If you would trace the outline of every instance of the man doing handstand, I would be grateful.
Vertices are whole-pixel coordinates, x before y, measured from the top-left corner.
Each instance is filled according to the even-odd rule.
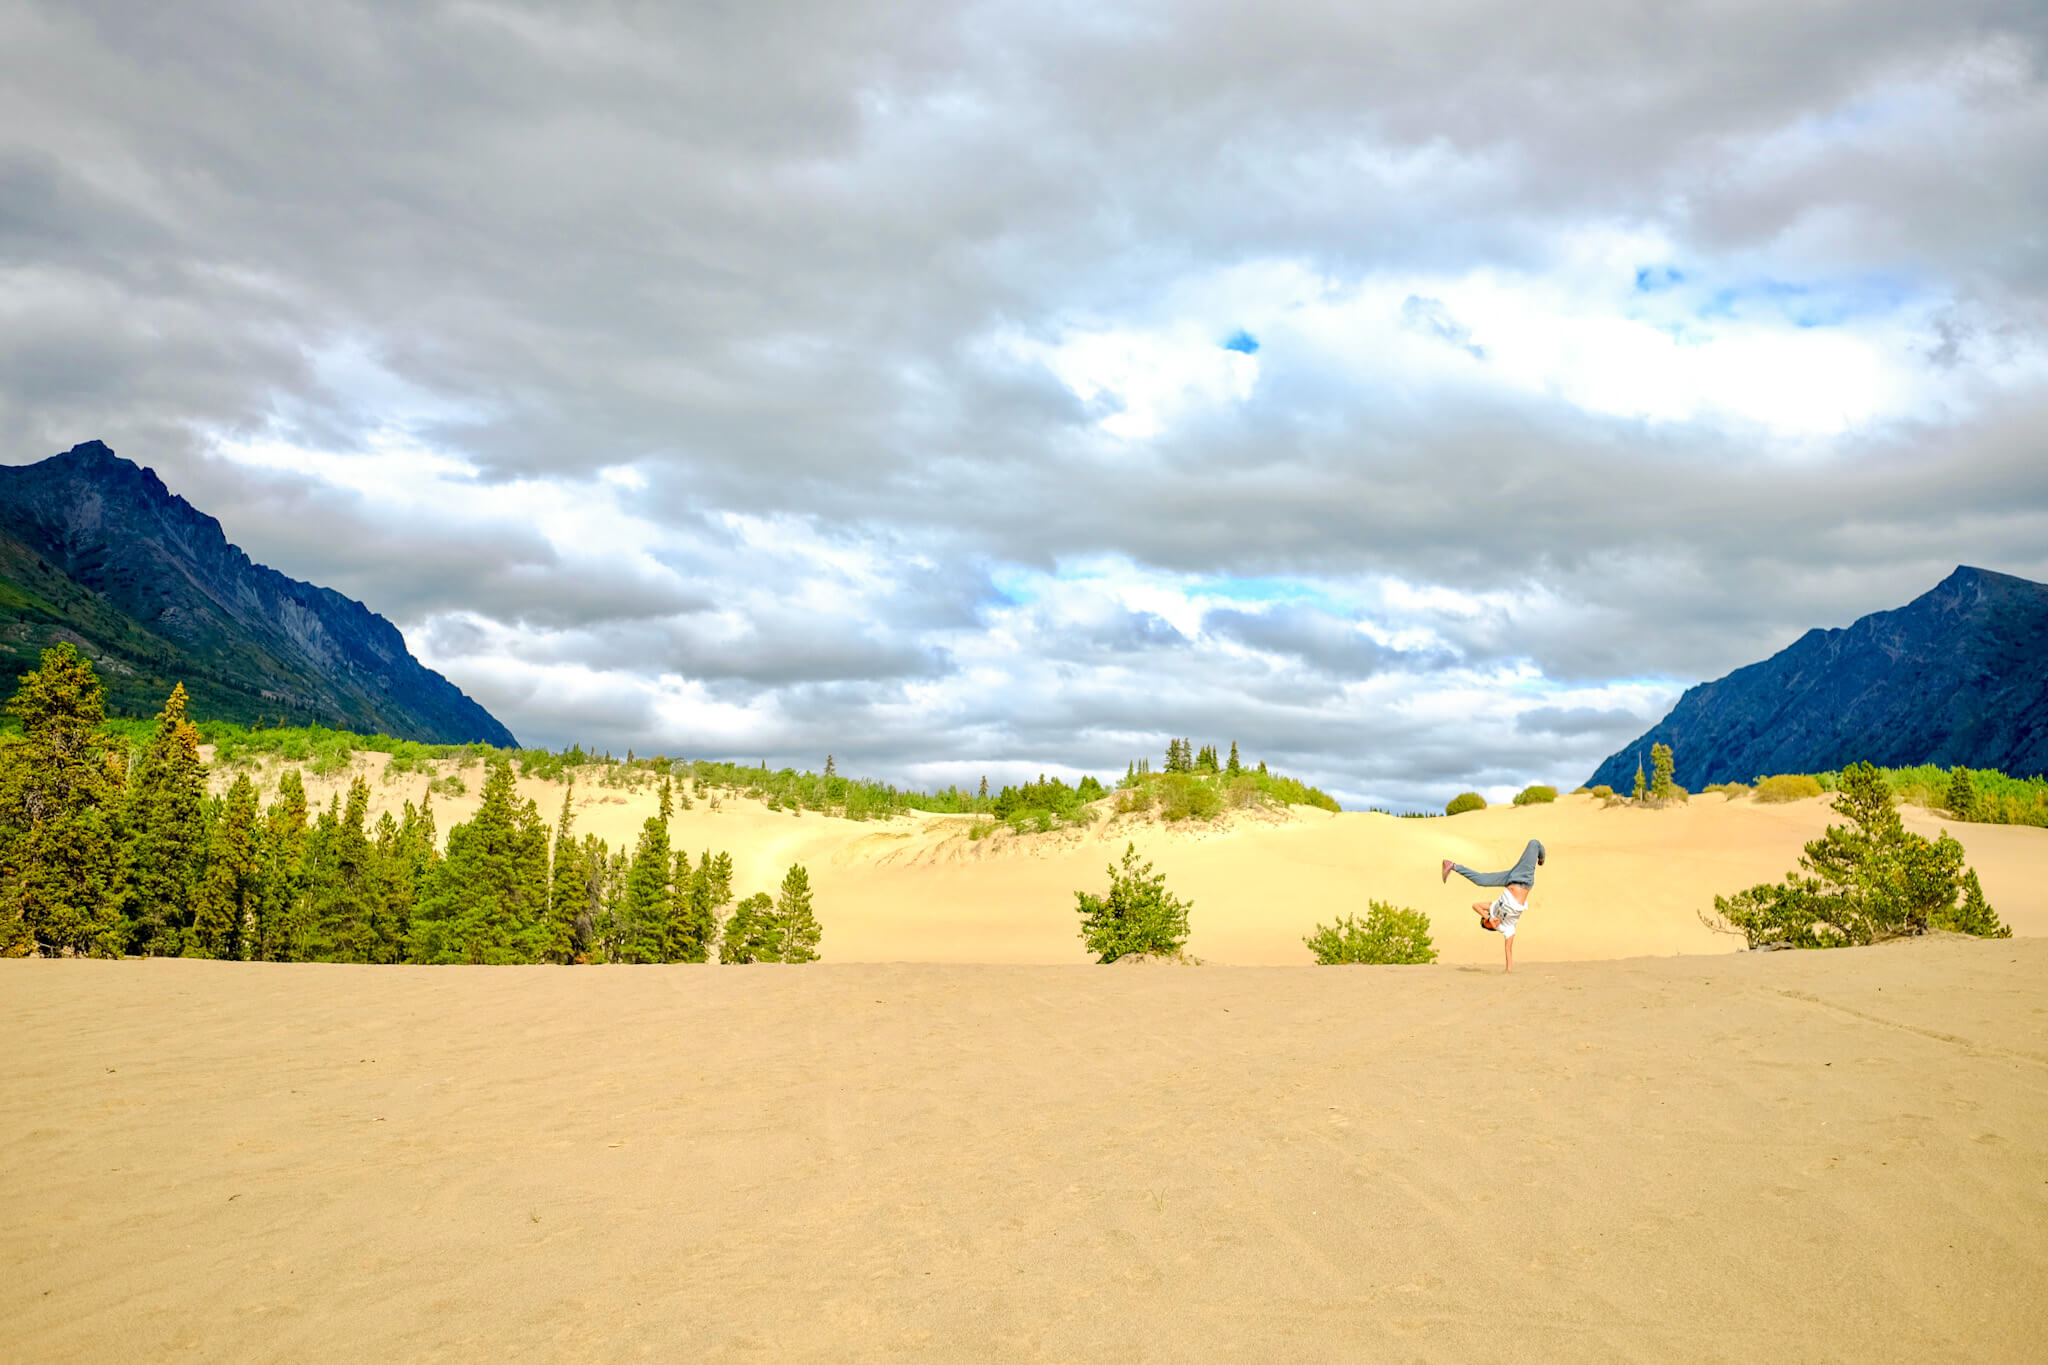
[[[1545,861],[1545,850],[1540,841],[1531,839],[1527,844],[1518,862],[1505,872],[1481,873],[1447,859],[1442,861],[1442,881],[1455,871],[1477,886],[1503,888],[1494,902],[1475,902],[1471,908],[1479,915],[1482,928],[1499,931],[1504,939],[1505,971],[1512,971],[1513,944],[1519,918],[1527,907],[1536,868]]]

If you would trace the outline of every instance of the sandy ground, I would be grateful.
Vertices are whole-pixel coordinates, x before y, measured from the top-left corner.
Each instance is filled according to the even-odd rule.
[[[1500,939],[1477,929],[1469,904],[1494,894],[1438,877],[1442,857],[1484,869],[1510,866],[1529,837],[1543,839],[1549,854],[1517,941],[1517,964],[1651,955],[1725,953],[1743,947],[1740,939],[1710,933],[1697,916],[1722,894],[1781,877],[1833,816],[1829,797],[1771,806],[1709,794],[1663,810],[1608,807],[1590,797],[1565,796],[1553,805],[1493,808],[1445,819],[1407,820],[1366,813],[1331,814],[1307,808],[1235,815],[1213,825],[1168,826],[1137,816],[1105,821],[1086,830],[970,840],[965,817],[910,817],[862,823],[810,814],[799,817],[730,795],[675,812],[672,841],[695,857],[708,847],[733,854],[737,893],[775,889],[789,864],[802,861],[812,877],[826,960],[841,962],[1081,963],[1074,892],[1107,890],[1107,867],[1130,842],[1167,877],[1168,889],[1193,902],[1191,952],[1211,962],[1248,966],[1307,963],[1302,936],[1343,914],[1364,914],[1374,898],[1427,912],[1443,962],[1499,962]],[[1946,826],[1962,841],[1994,908],[2022,935],[2048,935],[2048,829],[1949,824],[1908,806],[1907,825],[1931,837]],[[630,791],[586,783],[576,788],[575,829],[629,849],[657,803],[653,785]],[[369,780],[375,813],[425,796],[426,774],[382,781],[383,754],[363,754],[356,760]],[[440,831],[475,813],[482,769],[472,767],[466,798],[434,799]],[[562,784],[521,779],[520,790],[552,825],[563,802]],[[323,804],[347,778],[309,780],[309,795]],[[260,775],[267,794],[277,779],[272,768]]]
[[[0,962],[0,1017],[11,1051],[0,1085],[0,1304],[11,1360],[1331,1360],[2040,1360],[2048,1348],[2048,939],[2004,942],[1924,941],[1847,951],[1532,964],[1510,976],[1474,968],[856,965],[744,968],[374,968],[177,962]]]

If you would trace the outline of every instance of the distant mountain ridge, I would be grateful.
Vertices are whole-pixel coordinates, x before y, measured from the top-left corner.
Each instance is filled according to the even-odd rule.
[[[1665,742],[1674,749],[1676,781],[1689,788],[1777,773],[1830,771],[1859,760],[1886,766],[1962,765],[2030,776],[2048,772],[2048,584],[1962,565],[1934,588],[1900,609],[1873,613],[1842,629],[1814,629],[1774,656],[1688,690],[1662,722],[1604,761],[1586,784],[1630,788],[1639,760],[1647,772],[1651,744]]]
[[[107,687],[110,710],[151,715],[177,681],[186,684],[195,716],[246,723],[311,723],[438,743],[481,741],[511,748],[517,741],[485,708],[412,657],[397,627],[359,602],[255,563],[227,540],[219,523],[168,490],[152,469],[136,466],[95,439],[32,465],[0,467],[0,663],[8,690],[48,644],[69,638],[94,660]]]

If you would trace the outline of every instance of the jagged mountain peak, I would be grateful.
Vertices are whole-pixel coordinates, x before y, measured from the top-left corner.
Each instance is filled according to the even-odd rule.
[[[0,467],[0,661],[17,674],[34,664],[34,654],[57,637],[78,641],[100,662],[114,706],[131,711],[152,711],[173,681],[185,681],[198,713],[233,720],[324,724],[438,742],[482,741],[510,746],[511,733],[451,683],[413,658],[395,626],[359,602],[255,563],[228,540],[220,522],[171,491],[153,470],[122,457],[96,439],[36,464]]]
[[[1810,630],[1779,654],[1688,690],[1663,721],[1603,762],[1587,783],[1626,788],[1654,742],[1673,746],[1677,782],[1688,787],[1778,773],[1828,771],[1861,759],[1889,766],[1960,764],[2030,776],[2048,768],[2048,583],[1961,564],[1934,587],[1900,608],[1868,614],[1846,627]]]

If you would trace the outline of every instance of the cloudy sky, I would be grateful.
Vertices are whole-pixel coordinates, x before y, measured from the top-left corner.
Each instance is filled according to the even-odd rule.
[[[924,784],[1121,770],[1174,735],[1240,747],[1357,805],[1429,806],[1468,786],[1498,798],[1535,779],[1575,784],[1693,683],[1925,591],[1960,561],[2048,580],[2048,9],[2035,0],[1396,2],[566,4],[0,3],[0,462],[30,462],[95,436],[159,472],[259,560],[363,599],[526,741],[818,765]]]

